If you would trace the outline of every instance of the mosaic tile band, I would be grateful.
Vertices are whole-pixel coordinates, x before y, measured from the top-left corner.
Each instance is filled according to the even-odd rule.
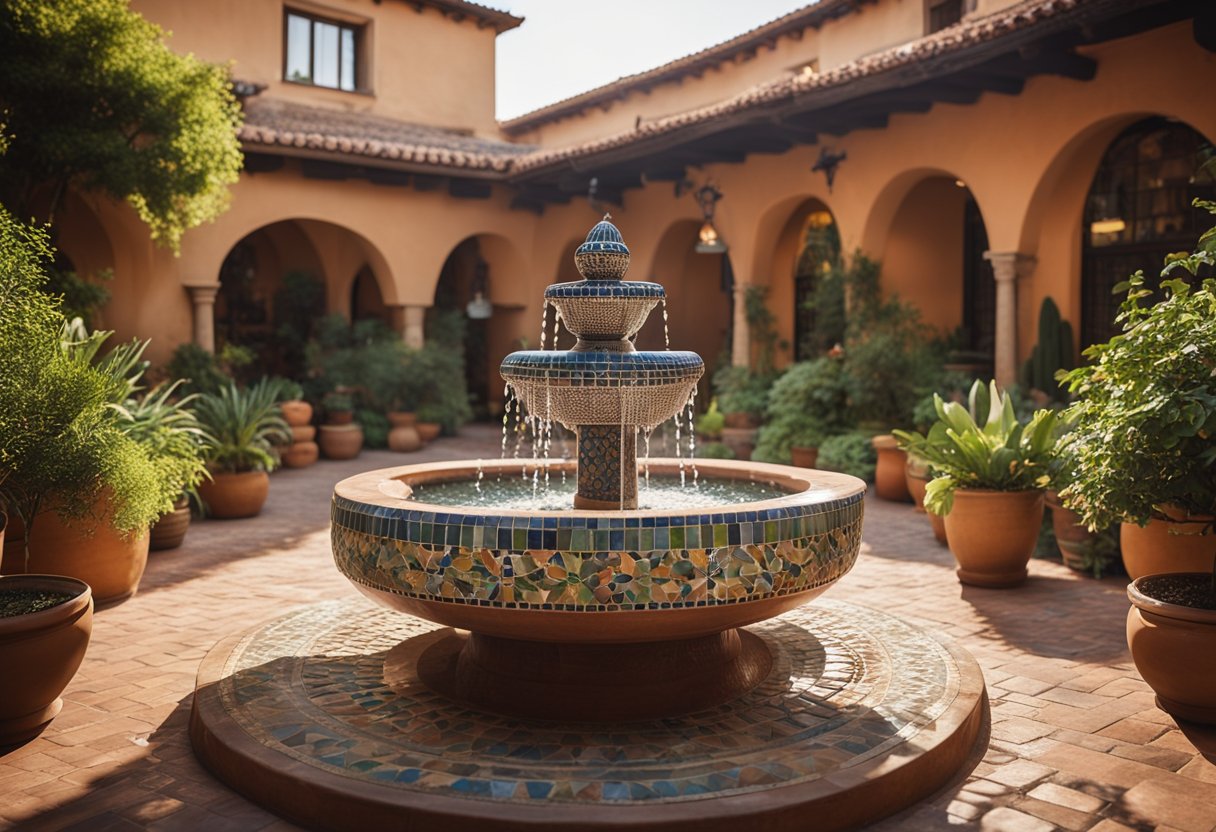
[[[588,612],[636,609],[666,609],[740,603],[794,594],[830,584],[850,570],[859,552],[865,493],[859,492],[837,499],[722,513],[653,515],[550,513],[538,516],[496,515],[390,507],[359,502],[336,495],[332,505],[332,544],[336,566],[351,581],[386,592],[428,600],[493,607]]]
[[[351,602],[328,602],[305,609],[251,631],[225,658],[219,678],[199,681],[217,687],[225,719],[234,720],[253,743],[326,776],[379,786],[397,792],[406,806],[412,793],[516,806],[580,805],[606,812],[613,807],[684,804],[817,782],[849,782],[852,773],[887,755],[912,759],[943,739],[932,733],[983,694],[982,677],[970,658],[905,622],[872,609],[822,600],[752,628],[774,655],[773,671],[758,687],[732,702],[681,717],[603,725],[510,718],[457,705],[406,678],[390,688],[384,681],[386,655],[426,643],[443,629],[429,622]]]

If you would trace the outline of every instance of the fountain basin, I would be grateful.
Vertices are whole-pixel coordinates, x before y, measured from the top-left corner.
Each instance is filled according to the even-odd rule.
[[[698,461],[699,477],[769,482],[788,492],[772,499],[696,510],[566,511],[527,511],[429,505],[408,498],[414,485],[477,477],[477,466],[466,461],[397,467],[365,473],[342,481],[334,488],[332,540],[336,566],[359,590],[382,605],[444,625],[502,638],[539,642],[587,644],[642,643],[704,637],[778,615],[819,595],[853,566],[860,544],[865,483],[843,474],[733,461]],[[483,465],[484,477],[520,477],[537,466],[536,461],[501,461]],[[677,474],[679,460],[651,460],[652,474]],[[550,477],[574,473],[573,462],[548,464]]]
[[[686,406],[694,386],[704,371],[703,361],[695,353],[676,351],[650,352],[625,352],[521,351],[510,354],[502,363],[501,374],[524,403],[530,415],[570,426],[589,425],[617,425],[653,428]]]
[[[639,332],[651,311],[666,296],[663,287],[657,283],[640,281],[584,280],[576,282],[555,284],[548,287],[544,295],[546,301],[557,308],[561,319],[569,331],[586,340],[617,340],[631,338]]]

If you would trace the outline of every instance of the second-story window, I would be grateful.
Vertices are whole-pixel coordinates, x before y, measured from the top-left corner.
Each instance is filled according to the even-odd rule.
[[[361,28],[350,24],[313,17],[294,11],[288,11],[286,15],[286,47],[284,80],[349,91],[359,90],[358,67],[358,51],[360,42]]]
[[[928,11],[928,32],[933,33],[959,22],[963,15],[963,0],[930,0]]]

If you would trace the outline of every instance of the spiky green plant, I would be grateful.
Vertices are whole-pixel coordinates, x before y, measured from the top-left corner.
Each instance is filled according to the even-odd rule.
[[[192,490],[208,475],[203,451],[215,441],[201,426],[191,408],[198,395],[175,398],[183,381],[177,380],[171,383],[162,383],[143,395],[130,399],[118,408],[121,428],[145,449],[160,475],[160,494],[171,503]]]
[[[211,438],[205,450],[205,456],[211,470],[216,472],[235,473],[253,470],[273,470],[279,462],[273,448],[275,442],[285,444],[291,441],[291,430],[282,418],[277,403],[278,386],[263,377],[257,384],[241,389],[231,382],[216,394],[202,394],[195,405],[195,413],[201,425]]]
[[[929,463],[934,475],[927,487],[925,506],[931,512],[944,516],[951,511],[955,489],[982,489],[1002,491],[1022,491],[1047,487],[1049,480],[1049,466],[1055,449],[1058,412],[1046,409],[1037,411],[1025,426],[1017,420],[1011,397],[1001,392],[993,380],[988,386],[977,380],[970,390],[967,408],[956,402],[946,402],[936,395],[934,399],[938,420],[926,434],[897,430],[893,432],[903,449]]]

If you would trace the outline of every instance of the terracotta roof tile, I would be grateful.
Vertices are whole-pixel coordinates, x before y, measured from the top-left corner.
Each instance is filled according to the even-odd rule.
[[[245,101],[245,121],[238,135],[246,146],[289,147],[449,168],[504,173],[510,169],[512,160],[534,148],[530,146],[479,138],[444,129],[414,124],[367,114],[332,110],[273,99],[254,98]]]
[[[434,8],[446,16],[452,17],[458,20],[466,16],[476,20],[479,27],[492,26],[498,34],[520,26],[524,19],[504,11],[467,0],[404,0],[402,1],[417,8],[428,7]]]

